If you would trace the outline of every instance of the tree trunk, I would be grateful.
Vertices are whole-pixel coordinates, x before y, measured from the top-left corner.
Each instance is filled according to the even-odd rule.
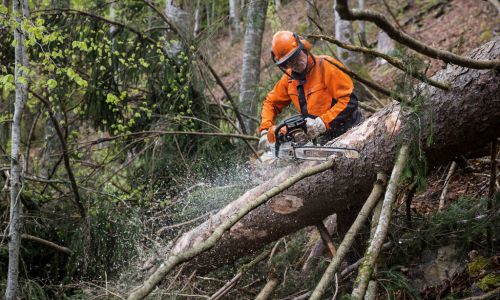
[[[392,169],[399,146],[404,138],[420,137],[421,152],[426,155],[429,167],[448,161],[452,158],[488,144],[500,131],[499,72],[492,70],[475,70],[452,66],[439,72],[433,79],[450,82],[451,90],[447,92],[428,86],[422,88],[429,99],[422,106],[422,113],[418,121],[414,121],[414,114],[401,109],[400,103],[393,103],[332,142],[333,146],[354,148],[360,151],[361,157],[357,159],[337,158],[331,171],[327,171],[302,180],[284,192],[272,198],[243,218],[229,230],[213,248],[197,257],[190,266],[195,267],[202,273],[231,262],[260,248],[264,245],[302,228],[316,223],[333,213],[340,216],[353,209],[358,209],[366,199],[371,190],[376,177],[376,165],[389,174]],[[280,173],[247,192],[214,215],[209,220],[183,235],[176,243],[172,250],[173,254],[182,252],[210,236],[212,230],[252,199],[275,186],[305,168],[319,163],[310,161],[286,166]],[[480,59],[498,58],[500,51],[500,38],[496,39],[473,51],[473,57]],[[411,124],[420,124],[420,132],[411,136],[405,133],[415,126]]]
[[[268,0],[257,0],[250,2],[247,17],[247,21],[244,39],[243,62],[240,84],[240,89],[239,104],[242,112],[253,117],[257,114],[257,106],[260,102],[258,100],[258,89],[260,74],[260,62],[262,45],[262,41],[265,23]],[[250,120],[247,120],[242,129],[248,129],[248,131],[243,130],[243,132],[252,134],[256,128],[256,124]]]
[[[25,70],[28,66],[28,62],[26,50],[24,43],[24,36],[19,26],[14,30],[14,38],[16,42],[15,51],[15,78],[16,92],[14,108],[14,114],[12,123],[11,146],[10,210],[9,233],[9,257],[7,285],[5,295],[5,300],[13,300],[17,298],[19,267],[19,260],[21,241],[22,219],[22,207],[20,199],[21,185],[20,177],[21,175],[21,160],[20,150],[21,138],[21,125],[23,109],[27,99],[28,93],[28,76]],[[20,15],[24,18],[29,19],[29,9],[27,0],[13,0],[13,15]],[[16,21],[21,24],[21,17],[16,17]]]
[[[334,7],[335,33],[335,38],[341,42],[349,44],[353,44],[353,27],[351,21],[343,20],[340,17],[335,8],[337,2],[334,0]],[[360,64],[360,58],[358,54],[352,51],[349,51],[339,47],[337,47],[337,54],[342,63],[352,69],[355,64]]]
[[[200,32],[201,28],[201,8],[200,1],[202,0],[197,0],[196,3],[194,15],[194,19],[193,34],[194,37],[197,37]]]
[[[229,0],[229,13],[230,13],[229,17],[231,26],[230,30],[231,38],[231,42],[234,43],[239,40],[240,34],[241,34],[240,21],[240,17],[239,4],[237,0]]]

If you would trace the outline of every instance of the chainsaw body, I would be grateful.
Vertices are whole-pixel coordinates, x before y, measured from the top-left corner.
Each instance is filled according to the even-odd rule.
[[[340,155],[349,158],[359,158],[359,152],[355,149],[332,147],[317,146],[310,141],[307,136],[307,129],[305,117],[301,115],[296,115],[284,120],[276,127],[275,132],[276,139],[275,148],[275,153],[276,157],[284,159],[321,160],[326,160],[333,155]]]

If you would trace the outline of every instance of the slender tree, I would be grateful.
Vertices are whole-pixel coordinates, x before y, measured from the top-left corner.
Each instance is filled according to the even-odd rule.
[[[26,50],[24,43],[25,38],[20,25],[23,18],[29,18],[29,9],[27,0],[13,0],[13,13],[16,19],[17,26],[14,31],[15,49],[15,80],[16,90],[13,119],[11,133],[11,146],[10,211],[9,234],[9,259],[7,285],[5,295],[5,300],[13,300],[17,298],[19,266],[19,260],[21,241],[22,219],[22,207],[20,199],[21,187],[21,158],[20,154],[21,134],[21,120],[24,107],[28,94],[28,76],[26,71],[28,66],[28,60]]]
[[[334,7],[335,33],[335,38],[340,41],[349,44],[353,44],[353,28],[352,23],[353,22],[341,19],[339,15],[336,10],[337,2],[338,1],[334,1]],[[337,47],[337,52],[338,56],[342,63],[352,68],[355,63],[359,63],[359,59],[358,55],[354,52],[343,49],[344,48]]]
[[[250,2],[246,19],[247,21],[244,39],[243,62],[240,84],[240,91],[239,102],[242,112],[251,116],[255,116],[257,112],[258,98],[258,87],[260,76],[260,62],[262,45],[262,41],[265,24],[268,0],[257,0]],[[256,127],[255,123],[250,120],[246,120],[242,129],[244,133],[252,133]]]
[[[231,35],[231,41],[232,43],[236,42],[239,38],[241,33],[240,22],[240,17],[239,6],[237,2],[237,0],[229,0],[229,16],[231,27],[230,33]]]

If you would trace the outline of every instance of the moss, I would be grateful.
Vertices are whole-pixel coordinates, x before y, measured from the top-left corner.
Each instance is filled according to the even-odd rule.
[[[482,43],[484,43],[492,39],[493,38],[493,34],[492,34],[491,30],[486,30],[482,32],[479,38],[479,41]]]
[[[472,261],[473,262],[468,263],[467,268],[469,277],[470,276],[475,276],[483,270],[487,268],[489,263],[487,259],[482,256],[479,256]]]
[[[500,274],[494,274],[490,273],[481,279],[477,284],[477,285],[481,290],[486,291],[494,287],[499,287],[500,285]]]

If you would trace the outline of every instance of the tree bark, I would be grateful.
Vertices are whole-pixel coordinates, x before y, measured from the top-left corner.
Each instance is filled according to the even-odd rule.
[[[358,149],[362,156],[358,159],[348,159],[336,158],[334,166],[331,170],[310,177],[301,181],[252,211],[226,232],[219,242],[213,248],[197,257],[190,266],[195,267],[202,273],[232,262],[238,258],[253,252],[268,243],[304,227],[313,225],[333,213],[342,214],[349,210],[358,209],[368,196],[376,177],[377,164],[384,172],[391,172],[398,147],[404,138],[414,138],[404,133],[412,127],[411,123],[421,124],[419,135],[422,153],[426,155],[429,167],[448,161],[454,157],[488,144],[500,131],[499,73],[493,70],[476,70],[453,66],[448,66],[446,70],[441,70],[433,79],[450,82],[451,89],[447,92],[428,86],[420,86],[429,99],[422,106],[422,115],[416,122],[413,114],[402,109],[399,103],[393,103],[332,142],[332,146],[346,147]],[[214,215],[206,222],[183,235],[172,248],[172,254],[181,253],[205,240],[215,228],[254,198],[278,184],[284,179],[297,173],[303,168],[318,164],[310,161],[286,166],[280,173],[247,192]],[[473,59],[487,59],[498,58],[500,51],[500,38],[496,39],[473,51]]]
[[[260,76],[260,62],[262,45],[262,41],[265,24],[268,0],[257,0],[250,2],[247,17],[247,21],[244,39],[243,60],[242,71],[240,81],[240,90],[239,103],[241,110],[248,115],[255,116],[257,112],[258,98],[258,88]],[[243,130],[243,132],[251,134],[255,131],[256,124],[250,120],[244,120],[247,131]]]
[[[229,0],[229,16],[231,28],[230,29],[231,39],[231,43],[235,43],[239,39],[241,32],[240,24],[240,20],[239,1],[235,0]]]
[[[347,44],[353,44],[353,29],[352,22],[345,20],[341,19],[341,18],[336,10],[337,1],[334,1],[334,7],[335,33],[335,38],[340,41]],[[352,69],[357,63],[358,65],[361,63],[359,55],[357,53],[338,47],[337,48],[337,54],[342,63]]]
[[[24,43],[25,37],[20,26],[14,30],[14,38],[16,42],[15,51],[15,81],[16,89],[13,119],[11,133],[11,149],[10,192],[10,210],[9,233],[9,241],[8,246],[9,252],[8,275],[5,296],[5,300],[13,300],[17,298],[19,267],[19,259],[21,242],[22,220],[22,207],[20,199],[21,189],[21,154],[20,150],[21,142],[21,129],[22,115],[28,95],[28,75],[26,71],[28,64],[27,52]],[[13,0],[13,14],[16,15],[16,23],[21,24],[23,18],[29,19],[28,0]]]

